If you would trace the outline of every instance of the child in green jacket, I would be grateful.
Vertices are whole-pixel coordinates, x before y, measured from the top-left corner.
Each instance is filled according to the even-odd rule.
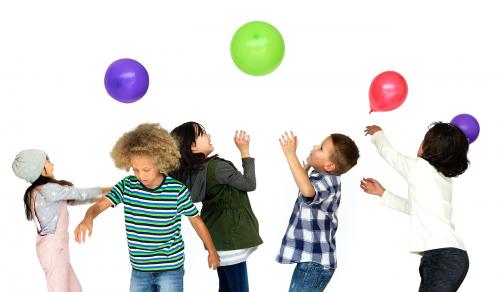
[[[187,122],[175,128],[170,134],[177,140],[181,156],[181,167],[174,176],[185,184],[190,189],[193,202],[202,202],[201,216],[208,228],[213,240],[221,261],[220,266],[217,270],[219,278],[219,291],[244,292],[249,291],[246,263],[247,258],[262,242],[258,230],[258,222],[252,210],[247,192],[255,190],[256,186],[254,158],[250,157],[249,150],[250,136],[243,131],[236,131],[234,138],[234,143],[241,153],[243,168],[243,174],[238,171],[232,163],[217,156],[209,156],[213,151],[210,136],[201,125],[195,122]]]

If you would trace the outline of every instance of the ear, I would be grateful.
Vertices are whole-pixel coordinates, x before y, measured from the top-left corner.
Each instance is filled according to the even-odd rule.
[[[336,167],[335,163],[334,163],[330,161],[328,162],[324,165],[324,170],[329,173],[333,173],[336,169]]]
[[[195,143],[194,141],[191,145],[191,150],[194,154],[196,150],[197,151],[196,141]]]

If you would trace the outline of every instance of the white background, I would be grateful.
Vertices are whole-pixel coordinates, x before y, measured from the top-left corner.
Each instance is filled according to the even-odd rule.
[[[405,196],[406,184],[376,153],[368,138],[363,136],[364,126],[375,123],[382,126],[395,147],[405,154],[414,155],[429,124],[434,121],[449,121],[457,114],[470,113],[480,121],[481,135],[470,147],[470,169],[454,181],[454,222],[468,249],[471,267],[460,291],[499,291],[498,272],[500,237],[498,233],[500,195],[496,186],[499,140],[493,129],[499,122],[497,110],[500,79],[499,10],[495,1],[405,1],[401,0],[301,1],[145,1],[106,0],[98,1],[2,1],[0,5],[0,120],[1,134],[0,169],[2,188],[0,211],[1,291],[45,291],[45,279],[35,253],[35,231],[33,223],[25,220],[22,199],[28,184],[12,175],[11,163],[16,153],[25,148],[43,148],[55,164],[55,177],[72,181],[79,187],[112,185],[127,174],[115,168],[109,154],[116,140],[125,132],[144,122],[158,122],[168,130],[190,119],[202,123],[210,133],[217,153],[239,165],[239,154],[231,139],[235,129],[245,129],[251,134],[251,154],[256,158],[257,190],[249,195],[265,242],[247,261],[251,291],[287,291],[294,266],[274,262],[295,200],[296,188],[278,142],[279,134],[292,128],[299,137],[299,158],[305,158],[312,147],[332,132],[346,133],[355,140],[362,152],[358,165],[342,178],[343,188],[337,236],[339,265],[326,291],[417,291],[419,257],[408,252],[409,217],[380,206],[377,198],[361,193],[358,181],[364,176],[376,177],[389,188]],[[96,219],[93,238],[84,245],[70,244],[72,262],[85,291],[128,291],[130,271],[124,228],[122,207],[107,211]],[[285,59],[277,70],[265,77],[253,77],[240,72],[230,59],[229,46],[233,34],[243,23],[260,19],[273,24],[283,35],[286,47]],[[103,85],[104,72],[112,61],[125,57],[136,59],[146,67],[150,76],[150,87],[145,97],[133,104],[121,104],[108,96]],[[408,81],[409,95],[402,107],[390,112],[369,114],[368,89],[372,78],[386,70],[398,70]],[[208,270],[205,252],[188,221],[183,220],[183,232],[186,244],[185,291],[217,291],[218,281],[216,272]],[[70,232],[83,217],[87,206],[70,208]]]

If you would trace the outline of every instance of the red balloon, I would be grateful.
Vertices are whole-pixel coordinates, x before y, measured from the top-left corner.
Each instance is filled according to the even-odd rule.
[[[407,96],[408,90],[407,82],[401,74],[393,71],[388,71],[381,73],[374,78],[370,86],[369,92],[370,108],[370,113],[374,111],[380,111],[378,112],[394,110],[399,107],[405,100]]]

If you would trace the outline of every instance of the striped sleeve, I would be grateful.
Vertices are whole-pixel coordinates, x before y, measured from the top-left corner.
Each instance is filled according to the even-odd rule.
[[[125,179],[120,181],[110,190],[106,196],[112,203],[114,207],[119,204],[123,202],[124,184]]]
[[[182,215],[190,217],[198,215],[198,211],[196,207],[193,203],[191,199],[190,193],[187,187],[186,186],[182,186],[179,191],[178,195],[177,204],[177,212]]]

